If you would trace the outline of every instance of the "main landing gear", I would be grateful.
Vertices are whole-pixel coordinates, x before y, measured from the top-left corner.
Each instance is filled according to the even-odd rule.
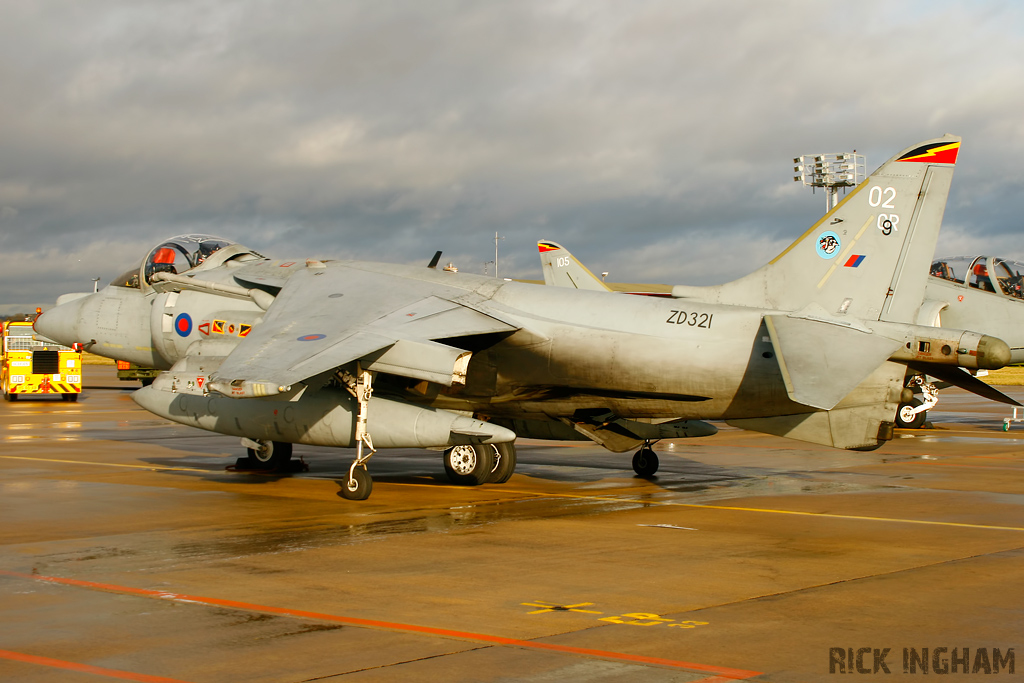
[[[516,464],[516,454],[514,442],[495,444],[459,445],[446,450],[443,457],[443,462],[446,473],[450,480],[457,485],[474,486],[486,483],[504,483],[513,475]]]
[[[652,477],[658,470],[660,463],[659,458],[651,446],[651,441],[645,441],[644,445],[635,453],[632,462],[633,468],[637,475],[644,478]]]

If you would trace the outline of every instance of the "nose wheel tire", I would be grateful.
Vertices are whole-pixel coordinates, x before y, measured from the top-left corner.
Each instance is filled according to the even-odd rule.
[[[458,485],[475,486],[489,481],[495,466],[495,451],[494,446],[487,444],[479,445],[459,445],[444,451],[443,463],[447,475],[452,482]]]
[[[259,441],[260,449],[247,448],[250,463],[253,467],[258,469],[277,470],[282,469],[292,458],[292,444],[287,442]]]
[[[643,447],[635,453],[632,462],[633,468],[637,475],[645,478],[653,476],[658,470],[660,463],[657,455],[650,447]]]
[[[373,486],[373,481],[367,470],[363,467],[356,466],[352,471],[350,477],[341,483],[340,495],[347,500],[365,500],[370,496]]]

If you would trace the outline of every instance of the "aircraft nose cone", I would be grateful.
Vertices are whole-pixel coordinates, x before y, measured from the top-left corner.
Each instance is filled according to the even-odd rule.
[[[40,334],[63,345],[69,346],[82,340],[78,339],[78,326],[82,306],[84,301],[83,297],[59,305],[41,314],[34,323],[33,329]]]
[[[978,344],[977,351],[977,358],[978,368],[983,369],[998,369],[1008,365],[1011,361],[1011,352],[1007,343],[1000,339],[984,334]]]

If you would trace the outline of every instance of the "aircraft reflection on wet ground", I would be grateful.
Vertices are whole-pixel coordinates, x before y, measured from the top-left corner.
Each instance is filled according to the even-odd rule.
[[[699,681],[712,677],[774,681],[826,679],[830,647],[843,642],[899,647],[971,642],[978,647],[1018,647],[1019,559],[1024,527],[1024,429],[1001,432],[1005,408],[952,389],[931,430],[902,430],[883,449],[868,453],[840,451],[727,428],[711,438],[662,443],[662,469],[650,480],[634,476],[627,457],[577,443],[527,442],[521,446],[518,472],[505,486],[449,486],[434,453],[400,449],[380,454],[375,498],[357,505],[338,497],[346,459],[330,448],[300,447],[310,471],[283,476],[226,471],[237,455],[235,439],[151,419],[100,369],[78,404],[18,402],[0,411],[1,583],[7,597],[0,618],[0,671],[7,680],[54,680],[58,667],[79,666],[179,681],[298,681],[343,675],[356,680],[623,680]]]

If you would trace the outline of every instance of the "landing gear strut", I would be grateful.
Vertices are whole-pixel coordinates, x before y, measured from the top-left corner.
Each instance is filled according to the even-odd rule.
[[[653,451],[650,441],[645,441],[644,445],[636,452],[633,458],[632,465],[634,470],[638,476],[646,478],[653,476],[658,470],[660,463],[657,454]]]
[[[354,436],[357,447],[356,459],[350,467],[347,480],[342,483],[340,494],[343,498],[350,500],[366,500],[372,491],[372,478],[369,474],[365,464],[375,451],[372,444],[372,440],[366,428],[368,415],[368,407],[372,392],[372,376],[370,372],[362,369],[357,365],[357,377],[354,378],[346,374],[344,378],[346,386],[356,399],[358,406],[358,411]],[[368,452],[364,453],[364,447]]]
[[[897,410],[895,421],[897,427],[916,429],[923,427],[926,420],[927,411],[936,405],[938,401],[938,390],[935,385],[926,381],[924,377],[917,375],[908,380],[906,388],[920,387],[922,400],[914,399],[909,403],[901,403]]]

